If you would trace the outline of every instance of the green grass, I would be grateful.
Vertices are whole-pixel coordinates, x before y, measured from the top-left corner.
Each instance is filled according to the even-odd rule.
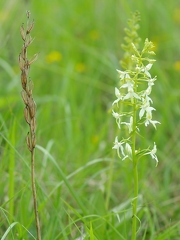
[[[143,41],[147,37],[156,44],[156,62],[152,70],[158,77],[152,98],[156,109],[153,116],[162,123],[157,127],[157,131],[144,129],[144,133],[147,137],[142,144],[146,146],[156,141],[158,149],[159,166],[155,169],[155,163],[149,158],[142,160],[139,170],[141,200],[139,204],[139,217],[141,221],[138,239],[151,240],[180,239],[179,224],[179,185],[180,125],[179,121],[180,113],[179,67],[180,56],[179,35],[180,19],[177,13],[180,9],[178,1],[153,0],[149,1],[119,1],[83,0],[69,1],[48,0],[31,1],[1,0],[0,5],[0,175],[0,238],[5,239],[35,239],[36,235],[32,199],[30,175],[30,157],[26,145],[25,138],[28,130],[23,115],[23,103],[20,96],[21,88],[18,58],[22,43],[19,31],[20,25],[26,21],[25,10],[31,10],[31,17],[35,19],[35,27],[32,32],[35,39],[29,50],[29,56],[39,52],[39,59],[32,65],[30,75],[34,83],[34,98],[37,104],[37,135],[36,162],[36,179],[39,211],[42,228],[42,240],[64,240],[75,239],[81,236],[83,232],[90,235],[84,239],[99,240],[125,240],[130,239],[131,220],[132,170],[128,161],[121,162],[112,150],[113,142],[117,132],[116,124],[109,110],[114,99],[114,88],[118,81],[116,70],[123,55],[121,47],[125,34],[123,30],[131,13],[137,10],[141,13],[141,18],[139,34]],[[49,62],[47,57],[54,51],[58,51],[61,57],[58,61]]]

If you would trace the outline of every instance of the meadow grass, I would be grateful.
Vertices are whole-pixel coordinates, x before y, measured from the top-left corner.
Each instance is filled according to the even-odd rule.
[[[146,146],[155,141],[158,147],[159,164],[157,168],[151,159],[143,160],[139,169],[139,185],[141,196],[138,207],[138,215],[141,220],[138,239],[162,240],[167,239],[178,240],[180,236],[179,227],[180,202],[179,189],[179,164],[180,144],[179,140],[180,130],[179,118],[180,114],[179,100],[180,46],[179,48],[180,7],[178,1],[153,1],[103,1],[97,0],[57,1],[24,1],[20,4],[18,0],[1,0],[0,5],[0,116],[0,235],[1,239],[36,239],[31,188],[30,171],[30,161],[25,139],[28,129],[22,115],[23,107],[21,97],[20,72],[17,59],[21,49],[22,42],[20,38],[19,28],[25,20],[26,10],[30,10],[35,22],[33,33],[35,39],[28,53],[30,57],[39,52],[38,60],[33,64],[30,74],[35,86],[33,92],[37,107],[37,126],[36,135],[37,139],[36,156],[36,181],[43,240],[55,239],[60,240],[78,239],[86,233],[90,236],[83,239],[107,240],[112,239],[130,239],[131,220],[132,172],[128,162],[121,162],[112,150],[113,143],[117,128],[110,110],[111,104],[114,99],[114,88],[119,80],[115,69],[119,69],[119,62],[123,55],[121,47],[124,35],[124,29],[131,12],[138,10],[141,14],[141,18],[139,34],[143,43],[146,36],[156,44],[156,63],[152,70],[152,75],[158,75],[158,80],[152,94],[152,98],[154,102],[156,119],[161,122],[156,132],[152,129],[145,129],[143,134],[149,137],[141,144]]]

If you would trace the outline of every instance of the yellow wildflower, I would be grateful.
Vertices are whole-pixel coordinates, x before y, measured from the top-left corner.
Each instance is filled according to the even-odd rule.
[[[97,135],[93,135],[91,139],[91,142],[94,144],[92,145],[96,145],[99,141],[99,136]]]
[[[176,61],[174,64],[174,68],[176,71],[180,71],[180,61]]]
[[[178,24],[180,24],[180,8],[176,8],[174,11],[174,13],[173,17],[174,21]]]
[[[77,63],[75,67],[75,70],[80,73],[82,73],[86,71],[86,67],[84,63]]]
[[[98,31],[94,30],[90,31],[89,35],[91,40],[95,41],[95,40],[99,39],[99,35]]]
[[[61,61],[62,57],[62,54],[58,51],[53,51],[49,53],[46,57],[46,61],[49,63],[57,62]]]

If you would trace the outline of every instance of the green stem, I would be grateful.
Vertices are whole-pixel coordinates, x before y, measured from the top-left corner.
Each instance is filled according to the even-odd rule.
[[[136,240],[137,226],[137,212],[138,194],[138,175],[137,162],[135,150],[136,150],[136,100],[134,104],[133,115],[133,125],[132,142],[132,152],[133,170],[133,190],[134,194],[132,202],[132,235],[131,240]]]
[[[134,197],[132,201],[132,214],[133,212],[132,221],[132,238],[130,239],[135,240],[136,240],[137,226],[137,208],[138,192],[138,177],[137,164],[133,164],[133,170],[134,186]]]
[[[35,168],[34,164],[35,160],[35,155],[34,153],[35,149],[33,148],[31,152],[31,177],[32,191],[33,195],[34,211],[36,224],[37,240],[41,240],[41,231],[39,219],[38,209],[37,200],[36,186],[35,183]]]
[[[12,223],[14,215],[14,176],[15,160],[15,156],[13,146],[14,148],[15,142],[15,130],[16,126],[15,119],[12,126],[11,135],[10,133],[10,138],[12,146],[9,147],[11,147],[9,161],[9,194],[8,192],[10,202],[9,203],[9,209],[10,219],[10,223]]]

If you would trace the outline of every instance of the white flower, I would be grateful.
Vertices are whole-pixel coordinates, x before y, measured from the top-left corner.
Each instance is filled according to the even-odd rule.
[[[133,98],[142,99],[138,96],[139,95],[135,93],[133,88],[134,86],[134,82],[131,80],[126,80],[126,83],[121,86],[121,88],[127,88],[128,93],[125,95],[123,99],[131,99],[132,102]]]
[[[148,96],[149,95],[151,94],[152,88],[151,86],[147,86],[149,87],[144,91],[144,95]]]
[[[112,106],[113,105],[117,103],[121,100],[123,99],[123,97],[118,88],[115,88],[115,96],[118,98],[113,102]]]
[[[150,95],[152,90],[152,87],[154,84],[155,79],[156,81],[156,77],[149,79],[148,82],[148,86],[146,90],[144,91],[144,95]],[[152,100],[151,99],[151,101],[152,101]]]
[[[123,71],[116,69],[119,74],[119,76],[121,80],[126,79],[130,79],[130,78],[129,74],[125,71]]]
[[[133,88],[129,88],[128,91],[128,92],[124,97],[123,99],[126,100],[127,99],[131,99],[132,103],[133,102],[133,98],[140,99],[141,99],[137,93],[135,93]]]
[[[161,123],[155,120],[152,120],[152,112],[150,111],[154,110],[156,110],[151,107],[149,107],[149,111],[146,111],[146,117],[145,126],[147,127],[149,124],[150,122],[154,127],[155,128],[156,128],[156,124],[160,124]]]
[[[126,83],[121,86],[121,88],[127,88],[128,93],[125,95],[123,99],[125,100],[126,99],[131,99],[132,102],[133,100],[133,98],[141,99],[140,98],[138,95],[138,94],[135,93],[133,88],[134,86],[134,82],[131,80],[126,80]]]
[[[146,111],[148,113],[150,112],[152,118],[152,112],[151,114],[152,110],[154,110],[156,109],[150,106],[150,101],[152,104],[152,100],[148,95],[144,95],[143,99],[142,97],[143,101],[142,99],[142,104],[140,108],[141,108],[139,114],[139,118],[141,119]]]
[[[151,68],[153,64],[148,63],[150,64],[146,65],[143,71],[150,79],[151,77],[151,76],[149,72],[149,71]]]
[[[149,97],[149,96],[151,92],[152,87],[151,89],[150,85],[145,91],[144,90],[141,96],[142,96],[142,101],[145,101],[153,103],[152,99]]]
[[[116,120],[116,122],[118,126],[118,128],[120,128],[121,120],[121,116],[124,116],[122,115],[124,114],[120,115],[119,113],[115,112],[112,110],[112,114],[113,116]]]
[[[155,142],[154,141],[154,145],[153,149],[148,153],[151,155],[152,159],[155,159],[156,163],[156,167],[158,163],[158,159],[156,155],[157,149]]]
[[[157,150],[157,148],[155,143],[154,141],[154,146],[152,150],[145,153],[144,155],[151,155],[152,159],[155,159],[156,163],[156,167],[158,163],[158,159],[156,154]]]
[[[125,148],[126,156],[121,160],[125,160],[127,158],[132,159],[132,149],[130,145],[131,144],[126,143]]]
[[[124,149],[122,145],[125,143],[123,141],[119,142],[118,141],[118,137],[116,137],[115,140],[114,145],[112,149],[116,149],[117,151],[118,156],[121,158],[120,153],[121,150],[121,153],[125,158]]]
[[[148,119],[152,119],[152,110],[156,110],[154,109],[156,108],[150,107],[150,105],[148,101],[144,101],[143,106],[142,104],[141,109],[139,113],[139,118],[141,119],[146,111],[146,119],[148,115]]]
[[[138,63],[139,62],[139,58],[137,56],[133,55],[131,57],[132,61],[135,61],[133,62]]]
[[[133,130],[133,118],[131,115],[130,120],[130,122],[129,123],[125,122],[120,123],[122,124],[125,124],[128,128],[130,134]]]
[[[157,77],[155,77],[148,80],[148,87],[152,87],[154,85],[154,81],[158,80],[157,79]]]
[[[123,146],[124,142],[125,143],[124,141],[118,142],[118,137],[116,137],[115,140],[114,144],[113,149],[116,149],[117,151],[118,157],[122,158],[122,161],[126,159],[127,158],[132,159],[132,149],[130,145],[131,144],[126,143],[125,145],[125,149]]]
[[[126,80],[126,83],[121,86],[120,88],[127,88],[129,92],[129,89],[133,89],[134,83],[134,82],[130,80]]]
[[[125,148],[126,152],[130,155],[132,155],[132,150],[131,146],[127,143],[126,142]]]
[[[139,70],[139,71],[144,73],[147,77],[151,78],[151,73],[150,75],[149,71],[151,68],[153,64],[150,63],[148,64],[144,67],[138,67],[137,65],[136,69]]]

